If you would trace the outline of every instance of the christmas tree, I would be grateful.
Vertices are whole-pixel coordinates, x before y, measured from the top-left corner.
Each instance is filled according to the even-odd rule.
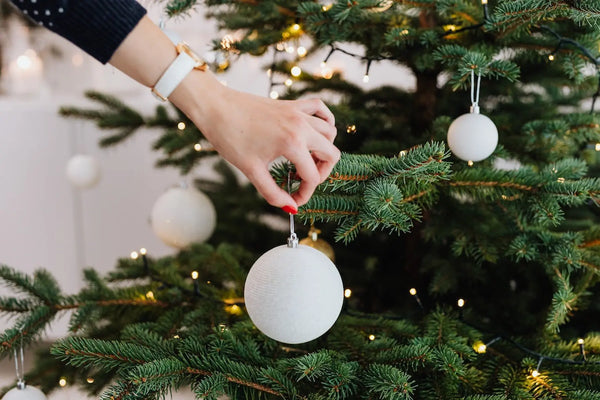
[[[592,1],[476,0],[232,1],[205,1],[209,16],[218,20],[222,29],[238,34],[215,41],[218,69],[226,69],[238,54],[273,55],[269,68],[272,97],[296,98],[314,93],[329,99],[339,133],[335,144],[345,152],[332,173],[298,215],[307,227],[314,225],[307,243],[326,251],[319,239],[335,243],[335,261],[346,287],[342,313],[332,329],[310,343],[287,345],[268,338],[251,323],[244,303],[244,281],[253,262],[269,249],[284,244],[288,233],[274,228],[265,217],[287,218],[269,206],[223,162],[215,164],[222,180],[195,182],[214,202],[219,222],[208,243],[190,245],[171,257],[153,259],[144,253],[120,260],[113,272],[104,278],[92,270],[85,271],[86,288],[74,295],[62,293],[55,280],[46,270],[29,277],[6,266],[0,268],[0,280],[15,290],[15,297],[0,298],[0,311],[16,316],[15,325],[0,336],[0,355],[8,358],[19,344],[32,344],[59,312],[71,311],[71,335],[51,347],[52,358],[42,354],[27,381],[50,391],[64,375],[105,399],[157,399],[182,387],[191,387],[197,398],[268,399],[579,399],[600,399],[600,337],[598,331],[597,281],[600,268],[599,182],[600,120],[594,109],[599,90],[600,5]],[[154,148],[163,154],[159,167],[176,167],[185,173],[204,159],[216,157],[201,134],[185,117],[161,106],[149,117],[104,93],[87,93],[100,107],[94,110],[64,107],[64,116],[91,119],[110,131],[99,144],[116,145],[146,126],[162,130]],[[354,85],[328,66],[333,57],[362,59],[368,82],[372,66],[386,60],[407,69],[415,87]],[[275,164],[272,175],[284,187],[294,187],[293,165]],[[171,18],[189,13],[199,2],[170,0],[165,7]],[[323,56],[318,71],[302,71],[303,59]]]

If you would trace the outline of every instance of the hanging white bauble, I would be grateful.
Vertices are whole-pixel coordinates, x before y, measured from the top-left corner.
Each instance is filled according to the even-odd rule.
[[[154,232],[165,244],[180,249],[194,243],[201,243],[208,239],[213,233],[216,223],[216,211],[210,199],[205,194],[194,188],[174,187],[162,194],[155,203],[151,212],[151,223]]]
[[[95,186],[100,181],[101,175],[101,170],[98,161],[93,156],[81,154],[79,154],[72,157],[67,163],[66,172],[67,177],[71,184],[76,187],[82,189],[87,189]]]
[[[47,398],[42,391],[32,386],[26,386],[22,389],[14,388],[7,392],[1,400],[47,400]]]
[[[449,148],[455,156],[466,161],[480,161],[490,156],[494,151],[498,142],[498,131],[494,123],[486,116],[475,112],[463,114],[452,122],[449,128],[447,137]]]
[[[344,288],[339,272],[330,259],[318,250],[306,246],[290,247],[284,245],[274,248],[262,255],[253,265],[246,280],[244,295],[246,308],[251,319],[258,329],[271,338],[284,343],[294,344],[307,342],[317,338],[329,330],[340,314],[344,297]]]

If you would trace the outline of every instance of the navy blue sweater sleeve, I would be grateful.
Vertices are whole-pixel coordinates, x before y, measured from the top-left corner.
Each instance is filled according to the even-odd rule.
[[[146,13],[146,9],[134,0],[11,0],[22,12],[37,22],[67,39],[98,60],[103,63],[108,62],[118,47]]]

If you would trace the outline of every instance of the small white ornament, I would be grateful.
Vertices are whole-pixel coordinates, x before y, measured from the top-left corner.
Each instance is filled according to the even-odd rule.
[[[26,386],[22,389],[18,388],[14,388],[9,391],[5,395],[1,400],[47,400],[47,398],[42,391],[32,386]]]
[[[93,156],[81,154],[79,154],[72,157],[67,163],[66,172],[67,177],[71,184],[76,187],[82,189],[86,189],[94,187],[101,179],[101,171],[99,163]]]
[[[246,280],[244,295],[246,307],[250,318],[258,329],[271,338],[284,343],[295,344],[307,342],[317,338],[329,330],[338,318],[343,304],[344,288],[339,272],[329,258],[319,251],[310,247],[301,245],[294,247],[283,245],[274,248],[262,255],[253,265]]]
[[[210,199],[205,194],[194,188],[175,187],[168,190],[157,199],[151,211],[151,222],[154,233],[166,244],[179,249],[184,248],[193,243],[201,243],[208,239],[213,233],[216,223],[216,211]]]
[[[455,156],[466,161],[480,161],[490,156],[494,151],[498,142],[498,131],[494,123],[488,117],[477,112],[472,112],[467,114],[463,114],[452,122],[448,131],[447,138],[449,147]]]

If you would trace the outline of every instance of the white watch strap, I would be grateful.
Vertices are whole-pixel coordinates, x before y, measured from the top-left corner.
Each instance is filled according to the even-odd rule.
[[[152,92],[155,96],[165,102],[171,94],[181,82],[197,65],[197,61],[185,52],[181,52],[162,75],[152,90]]]

